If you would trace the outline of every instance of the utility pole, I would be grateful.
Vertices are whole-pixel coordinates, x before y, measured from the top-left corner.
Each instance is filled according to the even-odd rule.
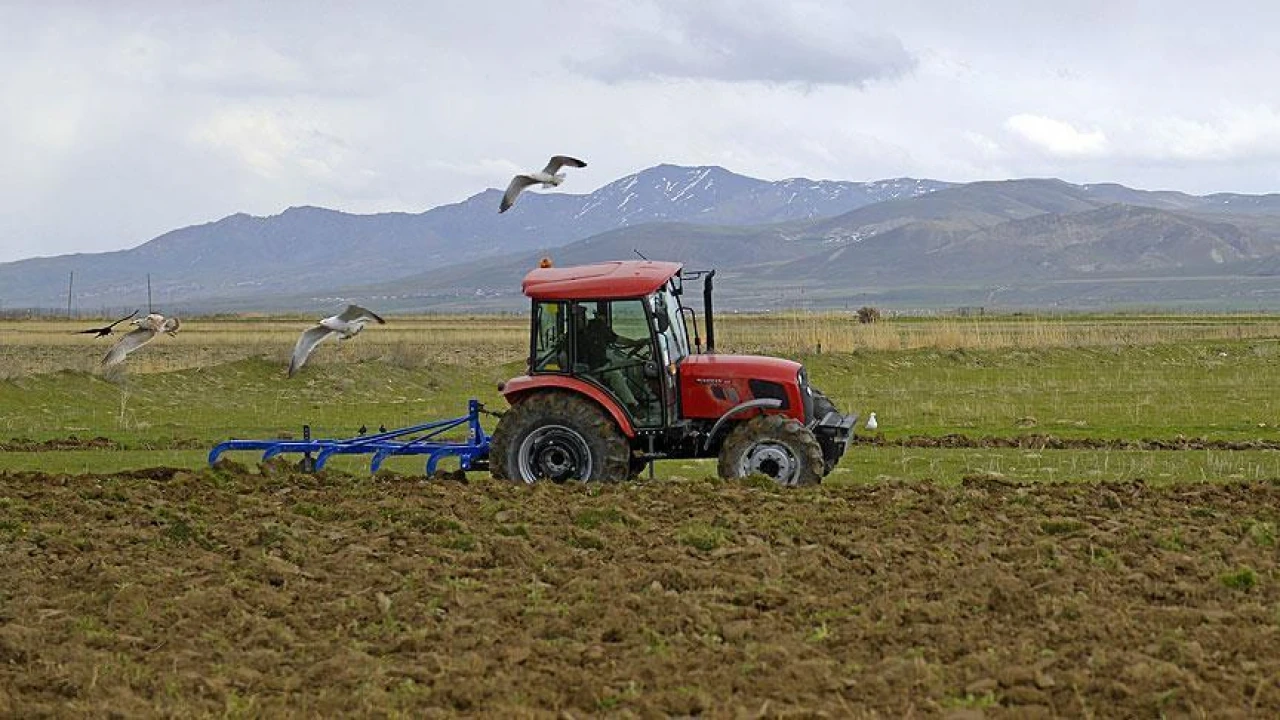
[[[153,314],[152,303],[151,275],[147,272],[147,284],[148,306],[148,314]]]
[[[71,319],[74,276],[74,271],[70,271],[67,299],[67,318]]]

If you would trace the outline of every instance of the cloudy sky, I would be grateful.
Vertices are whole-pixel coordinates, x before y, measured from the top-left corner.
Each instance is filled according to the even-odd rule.
[[[862,180],[907,176],[959,181],[1037,176],[1198,192],[1280,192],[1280,5],[1260,2],[987,2],[861,2],[845,0],[583,0],[304,2],[0,1],[0,259],[129,248],[168,230],[241,212],[270,216],[292,205],[318,205],[353,212],[420,211],[505,184],[514,171],[539,167],[550,153],[571,153],[590,162],[564,189],[582,193],[657,163],[714,164],[765,180],[796,177]]]

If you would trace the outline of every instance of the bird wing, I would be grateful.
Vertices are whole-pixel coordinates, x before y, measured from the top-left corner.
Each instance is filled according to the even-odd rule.
[[[115,321],[106,327],[108,328],[112,328],[116,325],[127,320],[131,319],[137,315],[140,310],[136,309],[131,314],[123,317]]]
[[[586,163],[578,159],[569,156],[558,155],[551,157],[544,170],[547,174],[552,175],[556,174],[563,166],[568,166],[580,168],[586,167]]]
[[[124,335],[109,351],[102,361],[103,367],[110,367],[123,361],[128,354],[139,348],[152,340],[158,332],[156,329],[140,327]]]
[[[292,377],[300,369],[316,346],[334,331],[321,325],[315,325],[302,333],[298,340],[292,353],[288,376]]]
[[[131,314],[121,318],[105,326],[78,331],[73,334],[97,334],[100,336],[106,336],[111,334],[111,331],[116,325],[137,315],[138,311],[137,309]]]
[[[385,321],[375,313],[365,308],[352,304],[337,316],[338,320],[348,323],[363,318],[367,318],[375,321],[380,324],[385,324]]]
[[[176,317],[170,317],[165,319],[160,328],[161,331],[168,333],[171,337],[176,335],[181,325],[180,320]]]
[[[523,189],[538,182],[538,181],[526,175],[515,175],[505,192],[501,202],[499,212],[502,213],[509,209],[515,202],[517,197]]]

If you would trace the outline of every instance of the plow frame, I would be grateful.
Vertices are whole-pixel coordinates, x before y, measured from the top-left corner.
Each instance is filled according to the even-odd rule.
[[[303,453],[301,464],[303,471],[312,472],[321,470],[332,455],[371,454],[370,473],[376,473],[387,458],[405,455],[427,455],[425,474],[430,475],[436,472],[439,461],[446,457],[458,457],[461,470],[467,470],[488,457],[490,439],[478,421],[484,406],[474,398],[469,401],[467,415],[424,423],[367,435],[336,439],[311,439],[309,425],[303,425],[304,440],[265,440],[231,439],[214,445],[208,456],[208,462],[212,467],[227,451],[262,451],[261,462],[288,453]],[[467,425],[467,438],[463,441],[438,439],[441,434],[463,425]]]

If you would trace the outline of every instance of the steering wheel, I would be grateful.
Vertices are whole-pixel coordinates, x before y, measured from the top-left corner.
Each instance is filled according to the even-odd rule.
[[[633,345],[617,342],[613,342],[612,346],[623,353],[626,357],[637,360],[640,360],[643,353],[647,348],[647,344],[643,343]]]
[[[554,359],[558,360],[557,356],[566,352],[566,346],[567,342],[566,338],[561,338],[553,343],[539,356],[535,360],[535,368],[541,368],[545,366]]]

